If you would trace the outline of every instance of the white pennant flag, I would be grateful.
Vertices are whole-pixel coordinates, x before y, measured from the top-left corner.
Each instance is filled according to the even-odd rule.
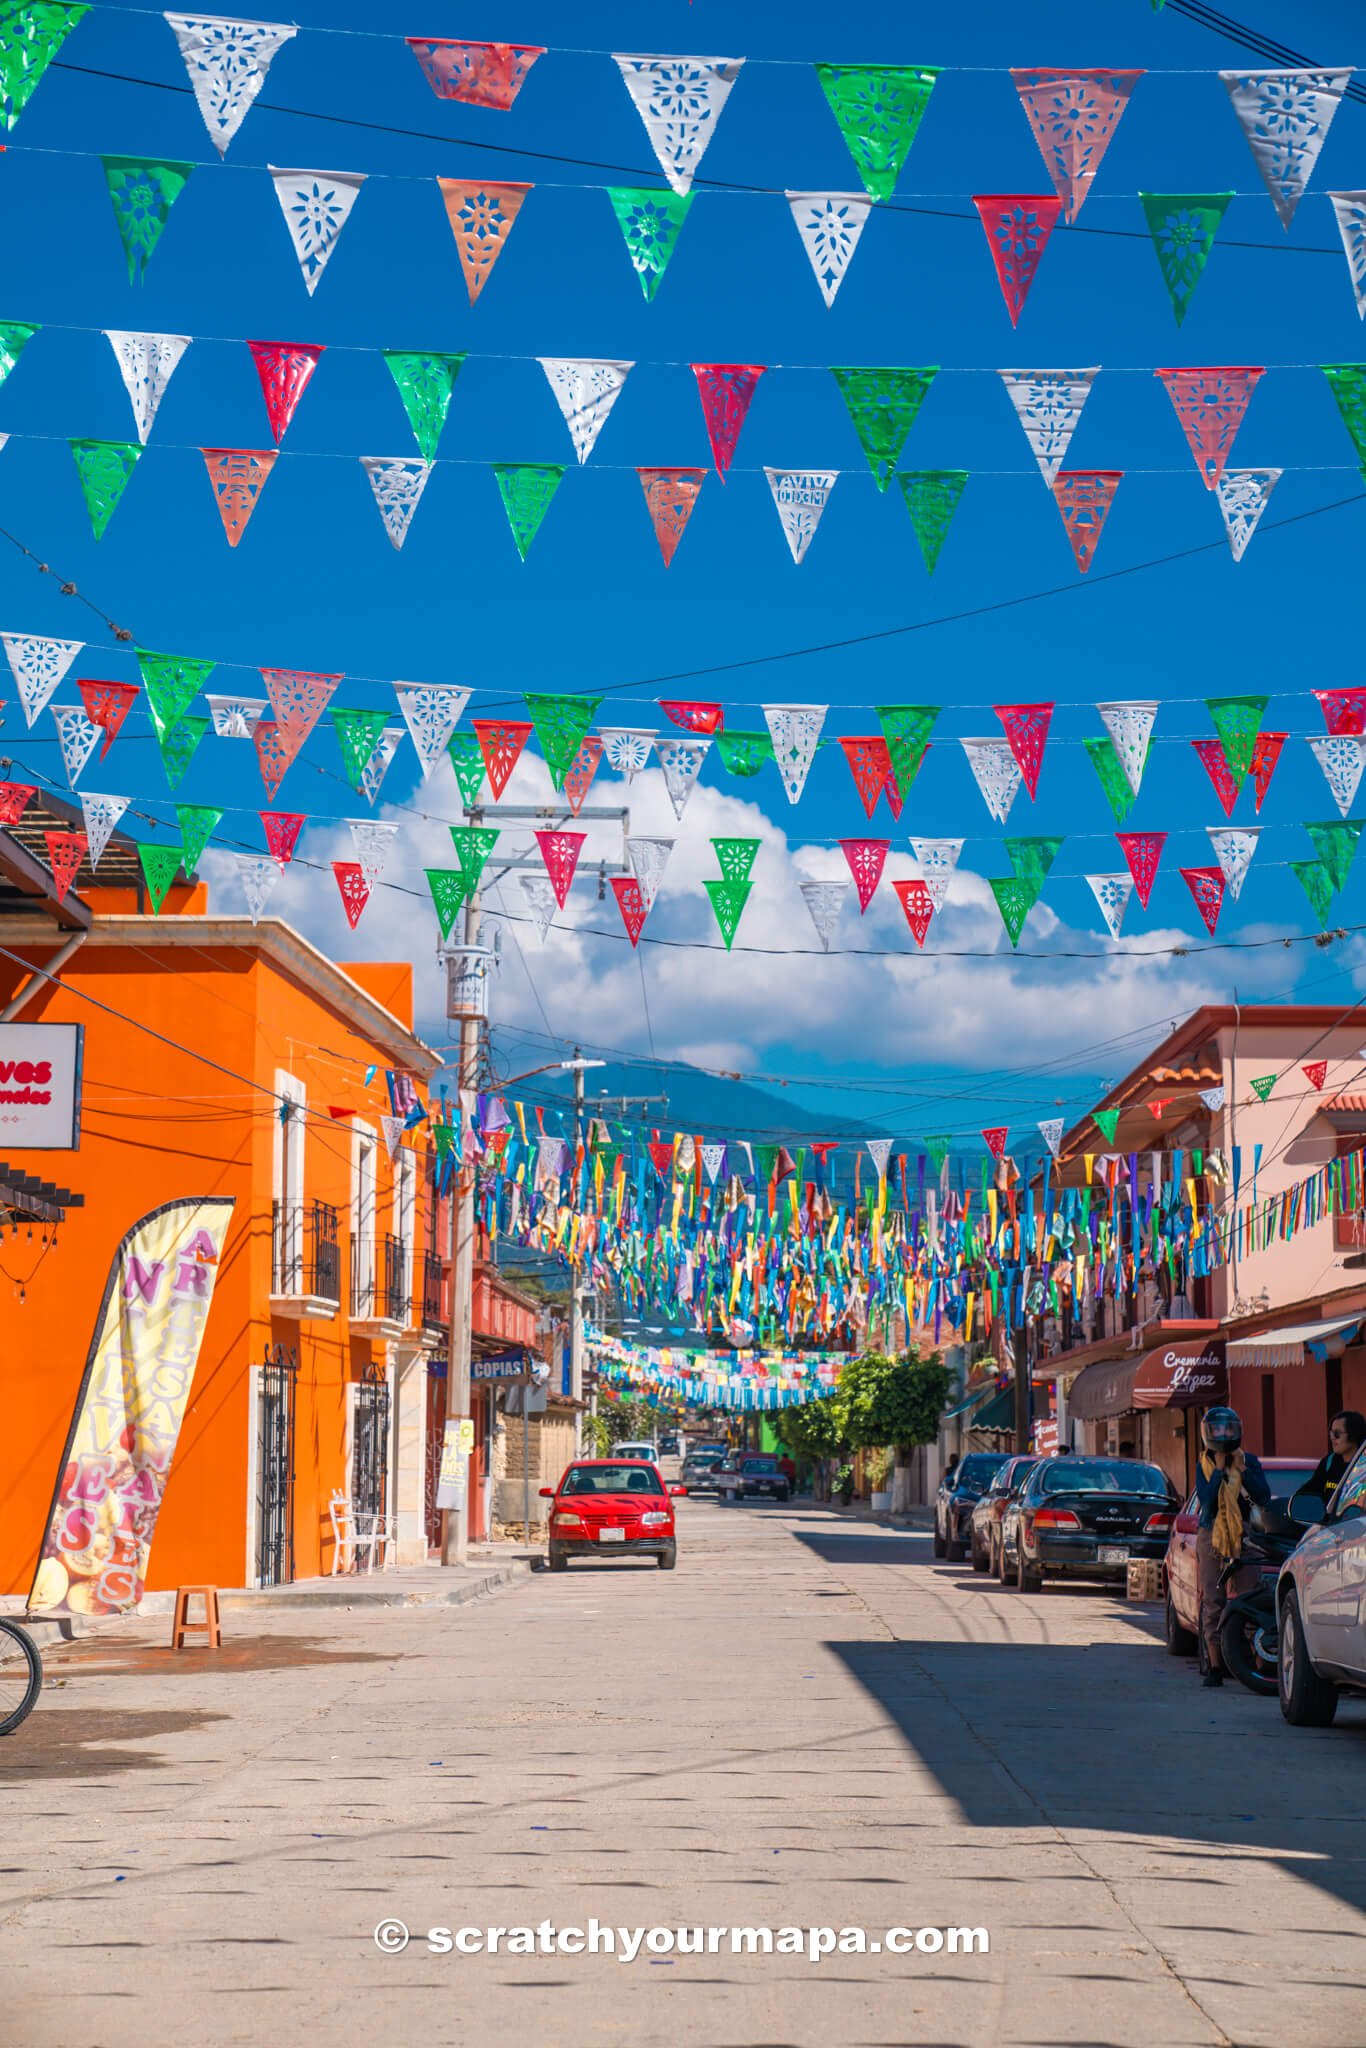
[[[347,820],[353,843],[354,855],[368,884],[373,887],[383,874],[398,829],[397,825],[368,820]]]
[[[627,839],[627,854],[642,902],[647,914],[653,909],[662,876],[676,841],[670,838],[633,836]]]
[[[558,907],[553,886],[548,876],[521,874],[518,878],[529,916],[537,931],[538,937],[543,943],[551,927]]]
[[[1309,744],[1326,778],[1341,815],[1346,818],[1355,799],[1366,763],[1366,737],[1341,734],[1309,739]]]
[[[745,59],[673,57],[613,53],[661,168],[675,194],[686,194]]]
[[[761,707],[774,748],[775,759],[790,804],[796,804],[800,797],[818,746],[828,706],[766,705]]]
[[[880,1182],[886,1179],[887,1168],[893,1141],[889,1138],[865,1139],[865,1146],[876,1168]]]
[[[1105,726],[1122,769],[1135,796],[1139,793],[1147,757],[1148,745],[1159,707],[1155,701],[1099,703],[1097,710]]]
[[[873,201],[866,193],[785,192],[795,224],[827,306],[832,306],[865,226]]]
[[[418,458],[385,458],[369,456],[360,458],[391,543],[396,550],[403,547],[410,525],[431,473],[431,465]]]
[[[220,156],[224,154],[257,96],[279,48],[298,33],[296,26],[210,17],[169,14],[164,16],[176,37],[201,114]]]
[[[57,725],[64,766],[70,786],[74,789],[81,773],[95,748],[104,736],[103,727],[91,723],[82,706],[54,706],[51,712]]]
[[[1241,561],[1261,519],[1271,495],[1283,472],[1278,468],[1271,469],[1225,470],[1215,485],[1215,491],[1235,562]]]
[[[470,689],[453,686],[425,686],[395,682],[394,687],[399,706],[422,764],[424,780],[440,760],[470,699]]]
[[[380,1119],[382,1134],[389,1159],[393,1161],[399,1149],[406,1124],[405,1118],[395,1115],[385,1114]]]
[[[85,643],[0,632],[0,640],[16,684],[29,728],[47,705]]]
[[[1224,1107],[1226,1099],[1226,1091],[1224,1087],[1219,1087],[1200,1091],[1200,1100],[1206,1109],[1213,1113],[1218,1111]]]
[[[1040,1121],[1037,1127],[1052,1158],[1056,1160],[1059,1155],[1065,1120],[1059,1117]]]
[[[976,783],[991,815],[1000,823],[1005,823],[1023,779],[1021,771],[1008,742],[987,738],[965,738],[961,742]]]
[[[215,737],[250,739],[260,718],[267,709],[266,700],[259,700],[206,694],[205,700],[210,709]]]
[[[193,337],[184,335],[105,330],[131,403],[139,443],[146,445],[162,396]]]
[[[912,852],[919,866],[935,915],[942,911],[948,895],[950,884],[965,842],[962,838],[930,838],[912,837],[910,841]]]
[[[710,738],[675,735],[655,739],[654,745],[666,788],[677,818],[681,819],[699,775],[703,761],[713,743]]]
[[[1366,318],[1366,191],[1329,193],[1348,266],[1359,317]]]
[[[1261,828],[1221,828],[1206,828],[1231,901],[1237,901],[1255,852]]]
[[[1351,78],[1351,67],[1335,70],[1219,72],[1284,228],[1288,229]]]
[[[1096,899],[1112,939],[1119,940],[1126,910],[1134,888],[1132,875],[1126,874],[1087,875],[1086,879]]]
[[[268,166],[307,290],[312,295],[350,215],[365,174],[280,169]]]
[[[650,751],[656,736],[652,731],[605,728],[599,727],[599,733],[609,767],[621,774],[628,783],[648,766]]]
[[[804,881],[798,884],[800,892],[824,951],[829,953],[831,940],[839,920],[844,902],[852,885],[848,882]]]
[[[709,1183],[714,1184],[718,1174],[725,1163],[727,1149],[725,1143],[704,1142],[701,1147],[702,1161]]]
[[[1051,489],[1056,479],[1098,371],[1098,366],[1084,369],[1031,371],[1001,370],[1001,375],[1044,479]]]
[[[579,464],[584,465],[634,365],[631,361],[538,358],[568,427]]]
[[[236,861],[238,874],[253,926],[257,924],[274,889],[278,884],[283,871],[272,856],[236,855]]]
[[[384,778],[404,735],[404,728],[396,725],[384,727],[369,761],[361,774],[359,788],[372,808],[377,798]]]
[[[814,536],[839,473],[835,471],[785,470],[766,467],[765,473],[794,563],[800,565]]]
[[[87,842],[87,850],[92,870],[97,869],[99,861],[118,823],[128,806],[130,799],[121,795],[104,795],[82,791],[81,799]]]

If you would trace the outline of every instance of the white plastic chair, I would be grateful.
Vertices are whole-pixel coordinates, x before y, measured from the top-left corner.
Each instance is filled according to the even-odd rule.
[[[382,1559],[378,1568],[384,1570],[397,1569],[397,1537],[394,1514],[390,1513],[354,1516],[356,1553],[366,1553],[365,1569],[373,1572],[376,1568],[376,1553],[382,1551]]]
[[[357,1538],[349,1497],[341,1490],[334,1490],[330,1497],[329,1510],[333,1540],[331,1575],[352,1571],[355,1564]]]

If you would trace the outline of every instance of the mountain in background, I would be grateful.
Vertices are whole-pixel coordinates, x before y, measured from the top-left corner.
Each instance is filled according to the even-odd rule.
[[[821,1116],[785,1099],[785,1090],[769,1091],[678,1064],[643,1065],[609,1063],[584,1073],[585,1114],[672,1134],[678,1132],[706,1138],[741,1137],[763,1143],[807,1143],[824,1138],[861,1143],[865,1128],[833,1112]],[[572,1111],[573,1075],[551,1072],[512,1086],[508,1092],[514,1099]],[[641,1106],[640,1097],[667,1096],[667,1105],[656,1100]],[[623,1096],[632,1105],[622,1111]],[[830,1089],[833,1104],[839,1091]]]

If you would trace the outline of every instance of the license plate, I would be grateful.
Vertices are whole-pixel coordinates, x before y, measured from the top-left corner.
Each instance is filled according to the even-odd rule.
[[[1129,1561],[1130,1553],[1128,1547],[1114,1547],[1102,1546],[1098,1548],[1097,1561],[1101,1564],[1125,1564]]]
[[[600,1543],[625,1542],[625,1530],[618,1528],[604,1528],[599,1531],[598,1539]]]

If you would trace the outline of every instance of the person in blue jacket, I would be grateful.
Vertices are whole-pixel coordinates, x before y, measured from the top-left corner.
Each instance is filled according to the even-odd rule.
[[[1222,1686],[1223,1676],[1218,1634],[1226,1600],[1252,1588],[1258,1577],[1258,1566],[1248,1564],[1221,1583],[1225,1565],[1242,1555],[1244,1514],[1254,1505],[1266,1506],[1271,1498],[1270,1488],[1257,1457],[1242,1451],[1242,1423],[1236,1411],[1224,1405],[1207,1409],[1202,1421],[1202,1450],[1196,1477],[1199,1512],[1197,1552],[1203,1675],[1202,1684],[1207,1687]]]

